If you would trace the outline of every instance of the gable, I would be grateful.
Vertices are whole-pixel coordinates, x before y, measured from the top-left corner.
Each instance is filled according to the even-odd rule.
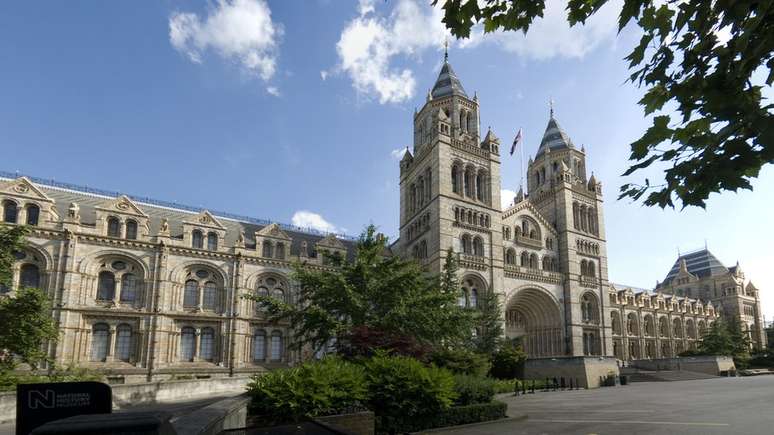
[[[100,210],[128,214],[141,217],[148,218],[148,215],[134,203],[131,199],[124,195],[120,196],[120,197],[107,201],[96,208]]]
[[[208,210],[203,210],[203,211],[189,219],[185,220],[184,223],[200,226],[203,226],[223,230],[227,230]]]
[[[9,195],[53,203],[54,201],[33,184],[27,177],[20,177],[7,183],[0,191],[0,193],[5,193]]]
[[[325,247],[329,248],[345,250],[346,248],[342,242],[333,234],[329,234],[324,238],[317,242],[317,246]]]
[[[534,206],[528,201],[523,201],[509,208],[502,218],[504,220],[517,214],[520,212],[527,211],[527,216],[535,220],[539,223],[540,227],[545,229],[554,236],[558,234],[553,227]]]
[[[280,227],[278,223],[272,223],[272,224],[265,226],[255,233],[257,237],[258,236],[268,237],[282,239],[290,241],[291,239]]]

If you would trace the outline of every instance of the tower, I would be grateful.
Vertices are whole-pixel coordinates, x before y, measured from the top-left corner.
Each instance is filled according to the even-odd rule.
[[[577,149],[570,138],[557,122],[552,106],[548,124],[535,157],[530,159],[528,167],[528,199],[550,223],[557,232],[559,259],[558,271],[564,275],[563,286],[565,337],[570,355],[598,354],[609,355],[613,352],[609,321],[610,315],[605,290],[608,286],[607,260],[601,185],[593,174],[587,178],[585,148]],[[589,322],[584,306],[592,298],[602,316],[595,322]]]
[[[441,273],[447,249],[452,248],[459,259],[464,298],[460,298],[460,304],[476,305],[480,292],[500,288],[498,280],[501,276],[502,260],[502,241],[500,229],[500,176],[499,141],[490,130],[481,141],[479,122],[479,102],[477,96],[469,97],[449,62],[447,54],[434,86],[428,93],[423,108],[414,114],[414,136],[413,153],[407,149],[400,163],[400,250],[420,260],[430,272]]]

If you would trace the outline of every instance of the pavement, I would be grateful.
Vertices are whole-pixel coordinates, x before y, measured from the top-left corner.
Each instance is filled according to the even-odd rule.
[[[648,382],[589,390],[538,392],[524,396],[502,395],[498,399],[508,403],[508,415],[515,418],[526,413],[527,419],[509,419],[433,432],[444,434],[707,434],[774,434],[774,376],[759,377],[721,378],[673,382]]]

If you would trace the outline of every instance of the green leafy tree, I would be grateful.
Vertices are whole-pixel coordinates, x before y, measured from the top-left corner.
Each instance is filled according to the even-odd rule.
[[[492,356],[492,365],[490,371],[491,376],[498,379],[506,379],[523,378],[524,364],[527,358],[527,354],[522,349],[517,341],[509,341],[499,348]]]
[[[453,286],[448,272],[439,277],[427,274],[417,262],[392,255],[385,255],[388,246],[386,238],[376,236],[375,227],[371,224],[357,240],[354,261],[347,261],[340,256],[323,253],[330,268],[320,269],[298,263],[294,265],[292,277],[299,287],[297,303],[291,304],[268,297],[245,295],[263,305],[272,321],[288,320],[294,327],[294,343],[297,348],[309,343],[316,350],[335,342],[339,346],[346,346],[346,338],[356,330],[364,327],[371,331],[379,331],[380,336],[410,337],[425,345],[454,342],[473,327],[471,312],[456,305],[458,286]]]
[[[701,353],[713,355],[733,355],[733,344],[727,328],[723,320],[716,320],[703,336],[699,345],[699,349]]]
[[[489,291],[480,296],[479,303],[479,310],[476,321],[477,334],[473,339],[474,346],[478,353],[490,354],[494,353],[497,349],[503,337],[503,324],[502,305],[498,296],[495,292]]]
[[[740,320],[736,317],[733,317],[726,323],[729,336],[732,344],[731,353],[734,357],[742,357],[746,355],[749,356],[749,351],[751,343],[750,338],[743,328]]]
[[[56,327],[51,315],[51,308],[48,298],[41,290],[33,288],[17,288],[14,295],[0,297],[0,330],[0,367],[5,370],[12,369],[18,360],[27,363],[35,369],[40,362],[47,361],[47,353],[43,346],[47,341],[56,340],[58,335]],[[23,249],[26,230],[21,227],[0,227],[0,283],[10,289],[12,284],[14,253]]]
[[[770,89],[774,78],[774,0],[689,0],[683,1],[625,0],[619,16],[619,31],[633,22],[642,33],[639,43],[626,58],[631,72],[629,81],[647,89],[640,103],[646,115],[657,114],[643,136],[631,144],[630,167],[623,173],[627,176],[659,162],[666,167],[663,182],[628,183],[622,186],[619,198],[644,199],[644,205],[673,206],[675,199],[684,206],[703,206],[710,193],[730,190],[751,189],[750,179],[757,177],[762,166],[774,162],[774,104],[762,97],[763,88]],[[501,30],[527,32],[533,21],[544,14],[545,0],[431,0],[443,4],[445,25],[458,38],[468,38],[474,25],[481,23],[485,32]],[[566,9],[570,26],[581,24],[606,4],[608,0],[568,0]],[[720,39],[721,33],[727,37],[727,42]]]

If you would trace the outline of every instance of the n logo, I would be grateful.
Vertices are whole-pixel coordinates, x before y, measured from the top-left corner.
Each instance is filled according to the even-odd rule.
[[[56,404],[55,396],[55,392],[52,390],[33,390],[28,392],[28,404],[30,409],[47,408],[54,408]]]

